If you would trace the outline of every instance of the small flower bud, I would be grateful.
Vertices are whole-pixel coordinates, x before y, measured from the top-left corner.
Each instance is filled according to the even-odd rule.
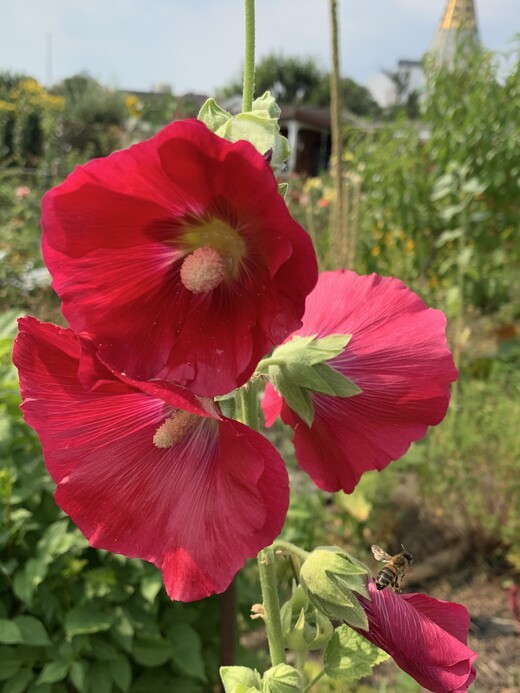
[[[310,603],[302,587],[298,586],[295,590],[290,600],[281,607],[281,619],[286,647],[295,651],[305,652],[322,648],[326,645],[333,633],[333,628],[330,620]]]
[[[344,551],[338,547],[319,547],[313,551],[305,561],[300,572],[300,583],[309,599],[317,609],[331,619],[340,620],[355,628],[368,629],[368,623],[366,615],[355,593],[368,598],[367,578],[368,568]]]
[[[280,664],[264,672],[263,680],[263,693],[301,693],[304,686],[303,676],[294,668],[286,664]]]
[[[224,666],[220,668],[220,674],[225,693],[249,693],[252,691],[262,691],[262,685],[261,678],[257,671],[241,666]]]

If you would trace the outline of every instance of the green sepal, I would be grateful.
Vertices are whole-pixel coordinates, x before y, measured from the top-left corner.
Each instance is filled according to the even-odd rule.
[[[271,355],[260,362],[256,372],[267,374],[274,387],[295,413],[310,427],[314,417],[314,410],[310,392],[317,392],[336,397],[348,397],[357,395],[362,391],[355,383],[325,362],[342,353],[353,335],[338,334],[320,338],[314,335],[306,336],[295,336],[288,342],[276,348]]]
[[[367,583],[368,568],[359,561],[338,547],[319,547],[313,551],[303,564],[300,573],[300,583],[312,604],[329,618],[335,620],[342,620],[349,625],[356,628],[368,629],[368,620],[356,594],[369,598]]]
[[[367,676],[371,675],[374,666],[389,659],[389,655],[347,626],[343,625],[336,629],[330,641],[324,656],[324,665],[325,673],[332,678],[351,681],[355,681]]]
[[[304,686],[304,682],[301,673],[294,668],[286,664],[280,664],[269,669],[264,673],[262,693],[301,693]]]
[[[198,119],[205,123],[207,127],[221,137],[232,142],[243,140],[250,142],[262,155],[271,152],[270,164],[274,170],[278,169],[290,155],[290,148],[288,140],[280,134],[279,123],[280,110],[270,92],[265,92],[262,96],[256,99],[253,103],[251,111],[240,113],[234,116],[217,105],[213,99],[208,99],[203,105],[198,115]]]
[[[224,666],[220,668],[220,675],[223,685],[225,693],[248,693],[251,691],[262,691],[262,683],[261,678],[258,672],[247,667],[239,666]]]
[[[321,649],[326,645],[332,635],[333,629],[329,619],[310,602],[302,587],[298,584],[289,601],[282,605],[280,615],[286,648],[296,651],[304,652]]]
[[[278,184],[278,190],[281,195],[285,199],[289,188],[289,184],[287,182],[283,182]]]

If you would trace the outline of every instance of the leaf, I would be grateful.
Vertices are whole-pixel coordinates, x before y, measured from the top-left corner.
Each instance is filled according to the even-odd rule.
[[[32,670],[25,669],[20,671],[4,683],[3,693],[23,693],[34,678]]]
[[[144,638],[136,638],[132,654],[137,662],[145,666],[150,667],[160,666],[164,664],[173,657],[173,644],[167,640],[160,638]]]
[[[65,615],[64,624],[65,631],[69,639],[76,635],[94,633],[109,630],[112,624],[112,618],[108,615],[101,612],[93,606],[79,606],[74,608]]]
[[[352,681],[356,681],[364,677],[371,675],[373,667],[390,658],[387,653],[373,645],[365,638],[344,624],[336,629],[330,641],[324,656],[324,669],[326,674],[332,678]]]
[[[71,667],[69,676],[71,681],[75,687],[80,693],[84,693],[87,689],[88,685],[88,666],[86,662],[82,660],[78,660],[73,663]]]
[[[106,672],[106,665],[96,662],[91,666],[90,673],[90,684],[89,689],[91,693],[110,693],[112,690],[112,682]]]
[[[50,684],[62,681],[67,675],[71,667],[71,662],[63,660],[56,660],[45,664],[37,680],[37,684],[49,683]]]
[[[6,619],[0,619],[0,643],[9,644],[16,644],[23,643],[24,641],[22,632],[19,626],[13,621]]]
[[[141,593],[148,602],[153,603],[157,595],[163,587],[162,574],[158,571],[144,577],[141,581]]]
[[[39,646],[43,646],[43,647],[51,645],[51,642],[44,626],[39,620],[34,617],[33,616],[21,616],[15,617],[14,621],[19,627],[22,633],[23,642],[28,645]]]
[[[128,691],[132,682],[132,667],[127,657],[120,653],[117,658],[109,663],[108,667],[110,671],[112,679],[118,688],[124,693]]]
[[[199,634],[189,625],[181,623],[176,623],[168,629],[168,640],[173,644],[173,652],[172,659],[181,672],[199,680],[206,681],[204,661],[202,657],[202,646]]]

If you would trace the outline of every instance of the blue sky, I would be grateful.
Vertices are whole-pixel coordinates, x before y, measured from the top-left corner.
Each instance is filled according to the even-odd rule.
[[[147,91],[160,83],[169,83],[177,95],[190,91],[211,94],[213,90],[239,75],[242,61],[243,19],[243,0],[0,0],[0,70],[24,71],[46,84],[85,70],[107,86]],[[342,73],[365,85],[382,69],[394,69],[399,58],[419,59],[428,48],[443,11],[446,0],[339,0]],[[257,0],[257,59],[272,51],[314,59],[326,70],[329,65],[329,35],[328,0]],[[514,34],[520,32],[520,0],[475,0],[481,35],[486,48],[503,51],[511,47]],[[52,42],[52,63],[47,62],[49,36]]]

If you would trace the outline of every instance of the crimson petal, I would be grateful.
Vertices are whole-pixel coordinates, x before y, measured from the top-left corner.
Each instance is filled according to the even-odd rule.
[[[95,342],[100,357],[113,369],[139,380],[162,379],[178,382],[201,396],[225,394],[248,380],[260,358],[301,324],[305,298],[317,280],[316,260],[308,234],[290,217],[268,164],[248,142],[231,143],[213,134],[202,123],[192,120],[170,124],[152,139],[77,168],[60,186],[48,192],[43,201],[43,255],[53,277],[53,286],[63,302],[63,312],[72,328]],[[184,231],[213,220],[227,225],[245,249],[238,273],[210,291],[195,294],[185,288],[180,277],[180,266],[186,254]]]
[[[295,429],[294,442],[298,462],[320,488],[330,491],[352,492],[364,471],[383,468],[406,452],[412,442],[423,437],[429,426],[438,424],[445,417],[450,397],[449,385],[458,375],[446,343],[444,315],[439,311],[426,307],[422,300],[397,279],[359,275],[347,271],[321,272],[316,287],[307,299],[302,328],[293,334],[323,337],[333,334],[353,334],[352,338],[343,353],[328,362],[362,389],[362,394],[347,398],[332,397],[320,394],[312,394],[315,416],[310,428],[285,404],[271,386],[267,387],[262,406],[270,425],[280,410],[283,421]]]
[[[362,635],[392,656],[396,663],[426,689],[438,693],[465,693],[476,676],[473,664],[478,655],[467,646],[467,636],[471,622],[466,608],[459,604],[437,600],[422,594],[399,595],[388,589],[379,591],[372,579],[369,583],[369,599],[359,598],[369,620],[369,632],[359,631]]]
[[[259,434],[237,422],[225,418],[183,388],[170,384],[162,389],[158,384],[123,380],[106,371],[94,390],[85,390],[78,377],[80,343],[73,331],[24,317],[15,345],[13,358],[19,370],[24,416],[41,438],[46,465],[57,486],[56,501],[85,534],[92,546],[151,561],[161,569],[170,598],[189,602],[225,590],[245,560],[273,541],[282,528],[288,504],[288,480],[283,461],[273,446]],[[162,450],[153,444],[154,433],[178,407],[199,415],[184,439],[172,447]]]

